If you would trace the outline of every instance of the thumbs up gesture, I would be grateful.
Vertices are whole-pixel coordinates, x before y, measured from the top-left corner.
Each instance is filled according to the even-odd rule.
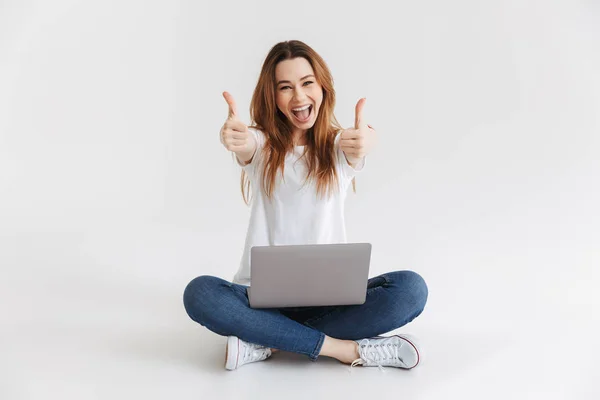
[[[340,146],[346,157],[350,165],[355,166],[371,151],[377,139],[376,132],[371,126],[367,124],[363,116],[363,109],[367,98],[361,98],[358,102],[355,109],[355,123],[354,128],[345,129],[341,135],[340,142]]]
[[[226,149],[235,153],[242,161],[246,161],[252,157],[257,145],[254,135],[249,131],[247,126],[240,120],[237,114],[237,108],[236,103],[232,95],[227,92],[223,92],[223,95],[229,107],[228,116],[223,126],[220,131],[220,140]]]

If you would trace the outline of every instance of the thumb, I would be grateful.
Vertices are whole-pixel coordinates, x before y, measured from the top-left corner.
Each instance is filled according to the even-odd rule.
[[[355,110],[355,129],[363,128],[366,127],[366,123],[363,117],[363,110],[366,100],[366,98],[362,98],[357,102]]]
[[[237,108],[236,103],[232,95],[226,91],[224,93],[223,91],[223,96],[225,99],[229,107],[228,116],[228,118],[232,119],[237,118]]]

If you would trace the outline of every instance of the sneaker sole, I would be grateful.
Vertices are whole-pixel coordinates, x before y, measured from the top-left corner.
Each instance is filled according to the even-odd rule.
[[[239,357],[239,338],[233,336],[229,336],[227,342],[226,348],[225,363],[225,368],[228,370],[233,370],[237,369]]]

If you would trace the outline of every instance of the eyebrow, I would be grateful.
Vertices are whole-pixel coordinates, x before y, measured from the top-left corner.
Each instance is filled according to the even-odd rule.
[[[286,80],[281,80],[277,82],[277,86],[278,85],[282,83],[291,83],[290,81]],[[301,81],[310,77],[313,77],[314,79],[314,75],[307,75],[303,77],[299,80]]]

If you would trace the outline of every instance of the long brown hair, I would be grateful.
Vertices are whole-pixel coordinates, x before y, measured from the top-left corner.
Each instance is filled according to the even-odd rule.
[[[276,175],[280,169],[282,174],[286,154],[294,148],[292,130],[287,118],[277,107],[275,100],[275,70],[278,63],[285,60],[303,57],[309,62],[314,71],[315,78],[321,85],[323,92],[323,100],[315,123],[306,133],[305,157],[308,171],[305,183],[311,179],[316,180],[317,195],[331,194],[338,186],[339,179],[336,168],[336,155],[334,145],[336,134],[342,128],[334,114],[336,96],[330,71],[322,57],[306,44],[297,40],[291,40],[278,43],[271,48],[264,62],[250,105],[250,116],[253,124],[249,127],[262,131],[265,136],[265,140],[261,155],[264,161],[260,185],[270,200],[276,183]],[[250,192],[250,181],[242,169],[241,182],[242,197],[248,206],[249,200],[246,191]],[[353,178],[353,189],[356,193],[355,182]]]

